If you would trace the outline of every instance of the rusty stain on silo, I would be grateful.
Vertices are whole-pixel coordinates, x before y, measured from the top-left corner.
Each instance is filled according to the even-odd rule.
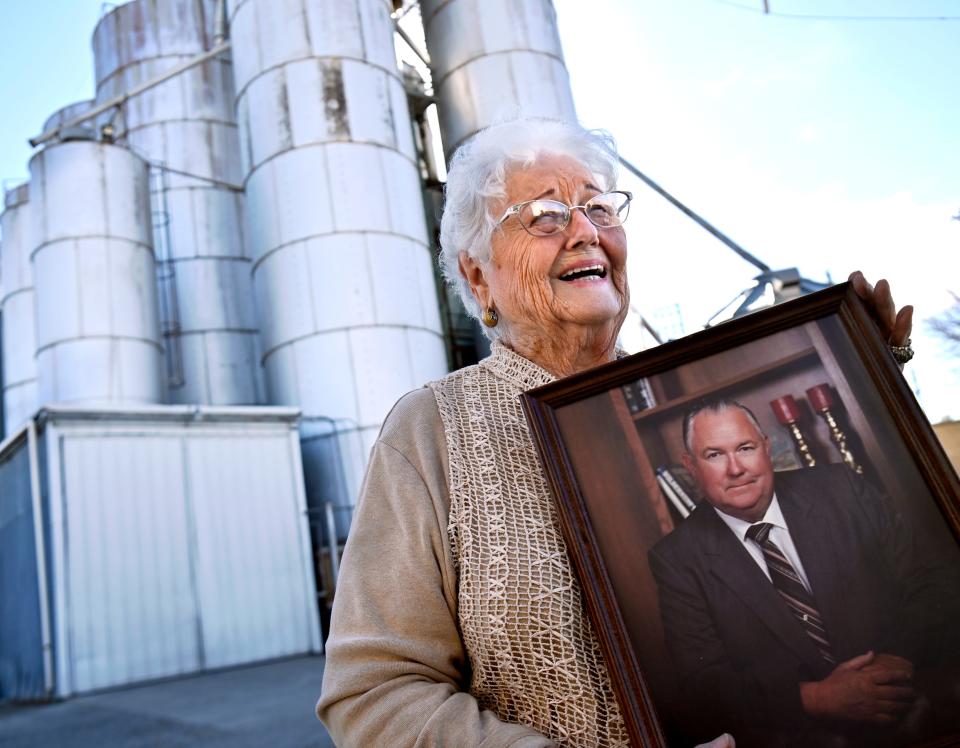
[[[277,119],[278,139],[284,149],[288,149],[293,147],[293,142],[291,116],[289,95],[285,71],[281,70],[279,76],[275,79],[277,102]]]
[[[349,139],[350,133],[348,114],[343,80],[342,65],[340,59],[322,62],[323,80],[323,94],[328,133],[336,138]]]

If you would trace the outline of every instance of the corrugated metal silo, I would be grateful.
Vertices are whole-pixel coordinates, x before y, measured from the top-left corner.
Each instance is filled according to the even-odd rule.
[[[5,193],[4,200],[5,209],[0,218],[3,239],[0,254],[2,289],[0,296],[0,309],[2,313],[2,350],[4,434],[9,435],[38,408],[37,371],[34,358],[36,346],[35,338],[34,287],[30,256],[34,247],[29,184],[22,184]]]
[[[261,317],[265,369],[271,403],[300,405],[305,413],[301,432],[311,501],[332,499],[327,489],[338,482],[345,488],[331,500],[341,506],[352,504],[357,479],[384,416],[398,396],[445,372],[447,368],[409,110],[395,56],[389,3],[384,0],[356,0],[336,3],[319,0],[234,0],[228,3],[247,202],[249,238],[254,261],[254,281]]]
[[[263,402],[250,262],[243,237],[243,201],[232,75],[228,58],[219,57],[198,65],[127,101],[113,121],[118,139],[153,164],[151,187],[162,326],[166,346],[170,402],[225,405]],[[135,0],[114,9],[100,20],[93,37],[98,101],[107,101],[213,47],[216,0]]]
[[[147,163],[123,147],[91,141],[75,140],[51,145],[30,159],[31,195],[36,247],[32,255],[37,321],[36,355],[40,402],[106,403],[154,403],[162,401],[161,360],[149,202]]]
[[[551,0],[421,0],[421,8],[445,148],[448,155],[470,135],[500,119],[523,115],[575,120],[576,114],[558,32],[555,9]]]

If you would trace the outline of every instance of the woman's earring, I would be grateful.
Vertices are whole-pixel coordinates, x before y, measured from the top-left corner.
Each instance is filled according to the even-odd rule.
[[[491,307],[486,308],[483,312],[481,317],[483,324],[490,328],[496,327],[499,321],[499,317],[496,311]]]

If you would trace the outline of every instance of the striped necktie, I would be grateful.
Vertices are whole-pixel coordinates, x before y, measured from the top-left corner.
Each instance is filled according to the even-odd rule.
[[[813,597],[807,590],[797,572],[780,548],[768,537],[774,525],[768,523],[757,523],[748,528],[746,536],[758,544],[762,551],[774,586],[815,645],[824,659],[832,665],[836,662],[831,650],[827,635]]]

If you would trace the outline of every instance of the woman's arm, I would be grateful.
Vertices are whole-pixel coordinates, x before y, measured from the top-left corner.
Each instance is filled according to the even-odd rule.
[[[446,447],[432,391],[424,389],[405,396],[390,414],[374,447],[341,566],[326,653],[326,665],[318,713],[338,746],[512,746],[518,748],[539,748],[555,744],[526,726],[504,723],[468,694],[469,664],[458,631],[456,615],[456,576],[446,534],[449,501],[447,492]]]

